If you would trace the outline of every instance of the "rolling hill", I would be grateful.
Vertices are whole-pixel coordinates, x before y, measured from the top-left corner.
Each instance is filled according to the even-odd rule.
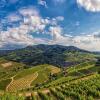
[[[4,58],[8,60],[24,63],[28,65],[35,65],[44,64],[48,64],[61,67],[69,66],[81,63],[82,62],[88,60],[95,60],[95,54],[92,53],[88,51],[80,49],[76,47],[72,46],[68,46],[54,45],[45,45],[39,44],[41,45],[29,46],[25,48],[20,49],[12,51],[6,54]]]
[[[10,51],[8,50],[1,51],[0,62],[0,100],[99,100],[100,98],[100,55],[71,46],[51,45],[36,45],[34,46],[29,46],[25,48]]]
[[[6,90],[4,91],[14,92],[18,90],[27,89],[27,88],[34,87],[39,84],[42,84],[49,80],[49,75],[51,74],[55,74],[60,72],[61,70],[60,68],[53,66],[45,64],[46,65],[40,65],[29,68],[27,66],[25,69],[25,65],[20,63],[8,61],[3,59],[0,59],[0,90]]]
[[[100,79],[100,75],[98,72],[100,71],[100,67],[95,65],[95,62],[88,61],[74,66],[67,68],[64,69],[49,65],[45,64],[46,65],[40,65],[25,69],[19,70],[17,72],[10,76],[5,78],[5,79],[0,78],[0,90],[3,94],[3,90],[5,90],[6,91],[4,95],[2,96],[0,96],[0,98],[7,98],[7,100],[11,100],[11,98],[15,98],[13,100],[53,100],[57,100],[59,97],[59,100],[80,100],[92,100],[89,98],[92,98],[94,100],[99,100],[100,98],[100,85],[99,87]],[[11,71],[10,69],[10,74],[8,71],[8,75],[10,75]],[[5,69],[6,71],[8,70],[6,69]],[[10,65],[9,67],[11,68]],[[13,61],[12,63],[14,63]],[[0,75],[2,75],[1,73]],[[32,99],[33,98],[35,99]]]

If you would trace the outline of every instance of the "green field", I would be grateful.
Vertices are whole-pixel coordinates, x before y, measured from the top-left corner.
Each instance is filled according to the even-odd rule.
[[[11,82],[11,79],[7,79],[5,80],[1,80],[0,83],[0,90],[6,90],[6,86]]]

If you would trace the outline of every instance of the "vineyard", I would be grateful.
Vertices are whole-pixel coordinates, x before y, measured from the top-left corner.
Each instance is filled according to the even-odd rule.
[[[10,62],[2,59],[0,63],[1,64],[0,69],[0,91],[0,100],[100,100],[100,71],[100,65],[96,66],[95,61],[87,61],[82,63],[76,64],[78,65],[62,68],[53,66],[53,65],[44,64],[28,68],[23,64],[15,62]],[[6,66],[8,67],[3,67]]]
[[[98,74],[91,74],[93,75],[89,75],[76,80],[71,81],[70,83],[65,83],[60,85],[54,86],[56,87],[51,87],[47,89],[43,90],[39,90],[36,92],[30,92],[29,96],[28,94],[27,97],[20,95],[19,94],[19,97],[17,93],[17,97],[15,95],[7,94],[6,94],[2,97],[1,98],[1,99],[5,98],[9,98],[6,100],[100,100],[100,75]],[[15,99],[10,99],[13,98]]]
[[[20,89],[29,88],[32,81],[33,81],[38,77],[38,73],[33,73],[35,74],[28,75],[23,78],[22,78],[15,80],[12,79],[12,82],[8,85],[6,90],[12,92],[10,91],[15,91]]]
[[[10,76],[10,73],[11,71],[6,74],[3,72],[2,71],[2,75],[0,83],[0,88],[1,90],[5,90],[10,92],[14,92],[20,90],[27,89],[33,87],[35,87],[38,83],[41,84],[47,81],[48,79],[49,81],[49,75],[50,73],[54,74],[60,72],[60,68],[54,67],[50,65],[39,65],[41,66],[37,66],[27,69],[21,70],[17,73],[11,74]],[[3,78],[5,74],[5,79],[2,79],[2,76]],[[9,75],[7,78],[7,74]]]
[[[82,79],[82,82],[80,78],[80,80],[76,80],[76,82],[73,82],[69,84],[67,83],[54,88],[51,88],[50,90],[50,94],[54,96],[54,97],[58,99],[60,98],[60,100],[65,100],[69,99],[74,100],[72,99],[77,100],[92,100],[97,99],[99,100],[100,98],[100,84],[99,86],[100,82],[100,76],[98,75],[94,76],[91,76],[93,77],[87,80],[85,79]]]

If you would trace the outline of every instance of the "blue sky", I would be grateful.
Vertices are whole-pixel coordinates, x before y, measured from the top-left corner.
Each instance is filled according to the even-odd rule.
[[[100,45],[100,0],[87,0],[87,3],[86,0],[1,0],[0,3],[0,48],[10,49],[15,48],[23,47],[28,45],[43,44],[57,44],[69,46],[70,45],[76,46],[80,48],[92,51],[100,51],[100,47],[97,45]]]

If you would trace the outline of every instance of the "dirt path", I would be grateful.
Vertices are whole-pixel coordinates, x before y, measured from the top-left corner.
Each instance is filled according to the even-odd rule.
[[[13,76],[12,78],[11,76],[11,81],[6,88],[6,91],[8,91],[9,86],[12,84],[15,76]]]

